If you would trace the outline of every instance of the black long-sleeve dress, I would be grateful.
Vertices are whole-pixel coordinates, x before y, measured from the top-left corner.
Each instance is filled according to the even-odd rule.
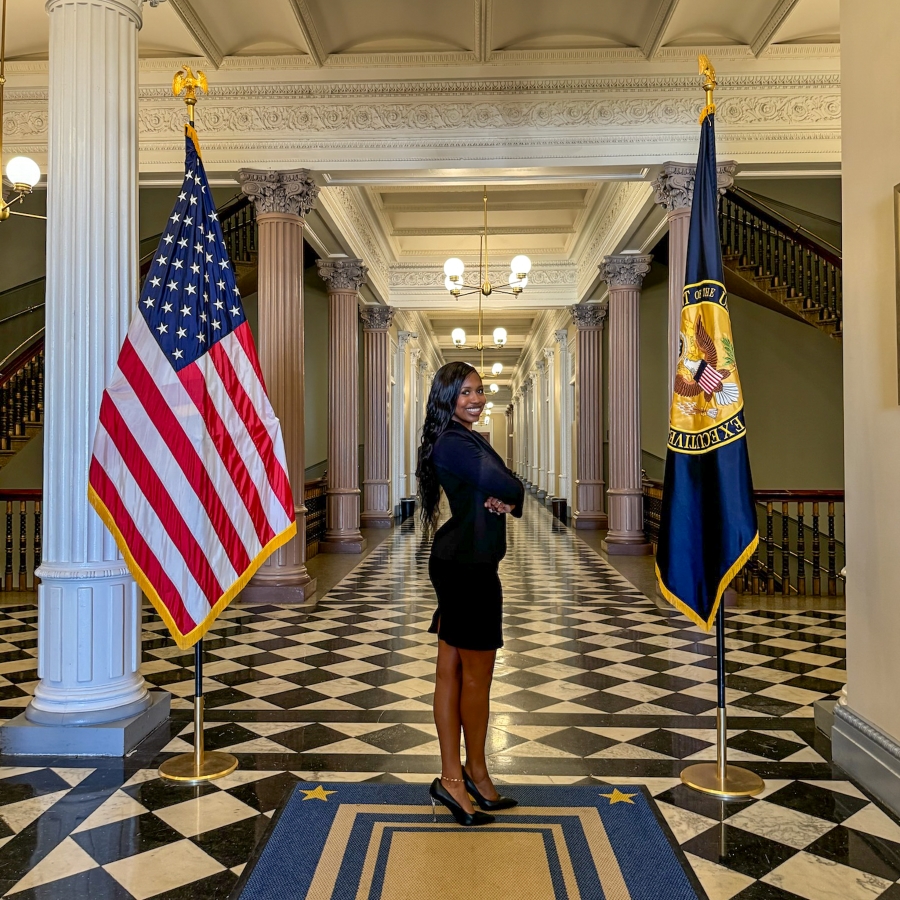
[[[483,505],[490,496],[514,506],[512,516],[521,517],[524,499],[524,486],[506,466],[484,437],[452,420],[447,429],[436,441],[432,456],[440,484],[448,499],[452,516],[435,534],[429,564],[429,574],[438,598],[438,607],[430,630],[451,645],[463,649],[488,650],[502,647],[502,589],[498,574],[499,562],[506,554],[506,516],[492,513]]]

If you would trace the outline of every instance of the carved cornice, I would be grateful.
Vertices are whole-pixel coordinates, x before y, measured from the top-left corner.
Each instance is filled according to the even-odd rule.
[[[575,324],[579,331],[597,330],[601,330],[604,326],[608,310],[606,304],[592,303],[587,303],[570,307],[570,312]]]
[[[656,193],[655,201],[669,213],[682,209],[690,209],[692,202],[696,169],[696,164],[667,162],[653,184]],[[717,185],[720,195],[733,185],[737,166],[734,161],[725,161],[717,164]]]
[[[383,253],[369,219],[359,204],[357,195],[353,189],[341,186],[334,186],[326,188],[325,196],[335,199],[339,205],[341,210],[352,226],[361,245],[357,251],[364,254],[367,262],[381,277],[386,283],[388,276],[388,262]]]
[[[368,269],[360,259],[344,258],[336,258],[334,259],[318,259],[317,264],[319,276],[325,282],[329,292],[357,292],[361,285],[365,283]]]
[[[444,274],[440,265],[432,263],[423,263],[409,264],[400,263],[390,267],[388,282],[391,288],[437,288],[444,289]],[[576,270],[574,264],[568,261],[548,261],[537,264],[529,274],[529,288],[539,286],[575,285],[576,281]],[[463,277],[464,285],[471,287],[477,287],[481,284],[476,259],[474,264],[467,267]],[[505,269],[499,268],[489,269],[488,276],[492,283],[498,285],[505,285],[509,275],[508,265]]]
[[[238,174],[242,192],[252,200],[257,214],[273,213],[290,214],[305,217],[315,205],[319,190],[307,168],[282,171],[272,171],[248,169],[239,169]]]
[[[360,315],[365,331],[387,331],[391,326],[396,310],[391,306],[366,306],[360,310]]]
[[[607,256],[600,266],[601,276],[611,290],[618,288],[628,287],[640,289],[645,275],[650,271],[652,259],[651,255],[621,254]]]

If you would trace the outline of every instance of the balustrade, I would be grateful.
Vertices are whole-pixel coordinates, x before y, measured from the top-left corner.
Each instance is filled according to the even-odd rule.
[[[754,491],[758,514],[760,539],[757,551],[733,581],[732,586],[738,593],[758,595],[807,596],[837,596],[843,593],[842,580],[839,574],[844,566],[843,521],[844,491],[806,491]],[[643,482],[644,504],[644,524],[648,539],[654,546],[658,543],[659,525],[662,502],[662,483],[645,478]]]
[[[0,503],[5,510],[4,576],[0,584],[0,590],[7,592],[35,591],[39,580],[35,578],[34,572],[41,562],[42,489],[21,490],[0,490]]]
[[[729,189],[720,201],[719,214],[720,233],[724,255],[738,258],[738,271],[806,319],[839,337],[842,329],[842,262],[840,250],[738,189]]]
[[[324,476],[317,480],[305,483],[306,528],[307,560],[318,554],[319,540],[324,537],[326,526],[326,504],[327,478]]]

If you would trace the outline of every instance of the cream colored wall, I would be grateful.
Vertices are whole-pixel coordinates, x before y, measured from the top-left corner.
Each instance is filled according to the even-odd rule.
[[[900,18],[895,0],[841,0],[843,138],[844,304],[845,412],[847,519],[848,706],[896,741],[900,741],[900,703],[896,694],[900,676],[900,604],[897,600],[897,562],[900,531],[900,407],[898,403],[898,325],[894,257],[897,238],[892,207],[894,186],[900,181],[900,100],[896,91],[900,80]]]
[[[840,489],[843,485],[844,456],[842,394],[842,355],[839,343],[818,330],[765,309],[734,295],[729,300],[739,370],[744,393],[748,441],[754,484],[758,489]],[[669,404],[666,383],[666,345],[667,269],[656,265],[645,283],[641,304],[641,413],[642,449],[658,457],[665,458]]]

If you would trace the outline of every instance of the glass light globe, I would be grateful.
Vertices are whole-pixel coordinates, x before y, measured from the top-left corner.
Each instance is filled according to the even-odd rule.
[[[490,415],[486,415],[484,419],[484,424],[487,425],[490,423]]]
[[[493,334],[493,340],[496,345],[503,346],[507,341],[508,337],[506,329],[499,327],[494,329]]]
[[[450,276],[446,276],[444,283],[445,287],[449,292],[459,291],[461,286],[459,281],[455,282],[451,280]]]
[[[526,275],[530,272],[532,265],[530,258],[523,254],[513,258],[510,265],[512,272],[519,275]]]
[[[455,328],[451,333],[451,339],[456,346],[461,346],[465,344],[466,338],[466,332],[461,328]]]
[[[496,393],[499,391],[499,387],[496,383],[492,383],[489,385],[489,389],[491,393]]]
[[[511,272],[508,281],[509,286],[515,289],[524,289],[528,283],[528,279],[527,275],[520,277],[515,272]]]
[[[486,403],[486,409],[488,409],[489,410],[493,408],[494,404],[491,400]]]
[[[493,375],[497,376],[501,374],[503,370],[503,364],[498,362],[493,365],[491,371]]]
[[[449,258],[444,264],[443,271],[448,278],[458,278],[462,276],[465,268],[463,261],[457,258]]]
[[[39,166],[32,159],[23,156],[19,156],[11,159],[8,163],[6,169],[7,179],[15,185],[27,185],[30,190],[40,181],[41,173]]]

